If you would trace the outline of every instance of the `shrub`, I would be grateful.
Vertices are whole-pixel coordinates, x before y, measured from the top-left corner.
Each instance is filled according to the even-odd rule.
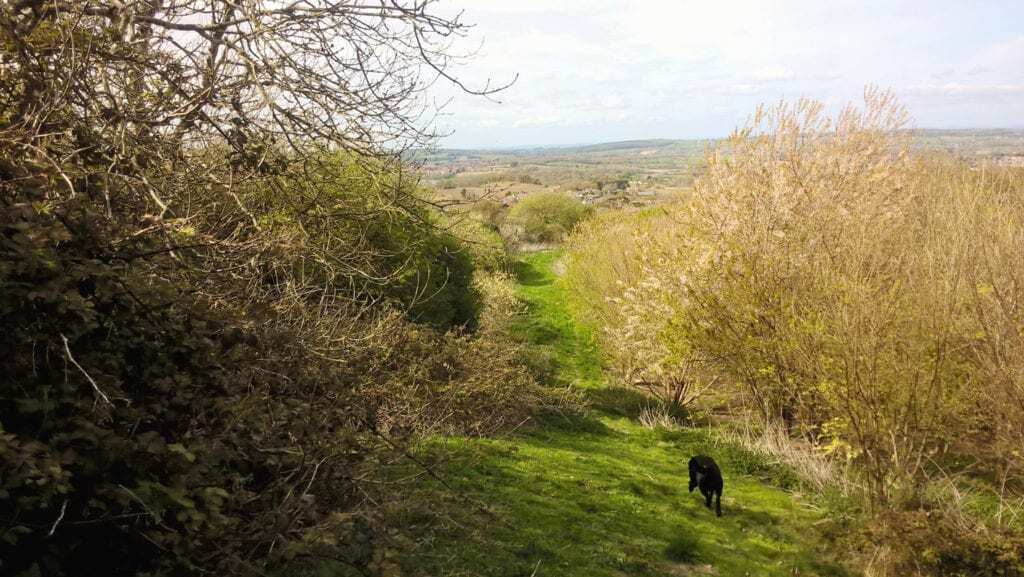
[[[74,574],[81,566],[101,574],[248,574],[284,568],[296,557],[315,558],[324,555],[361,568],[370,563],[386,529],[371,502],[402,498],[396,487],[380,494],[372,482],[384,462],[400,459],[409,436],[435,432],[492,433],[519,425],[539,405],[551,402],[518,360],[518,349],[502,336],[510,304],[490,290],[479,336],[439,332],[382,310],[311,307],[284,294],[271,308],[266,301],[214,299],[197,291],[187,271],[156,244],[139,244],[131,250],[163,255],[140,260],[110,247],[119,229],[85,203],[52,212],[43,202],[4,205],[0,214],[0,314],[7,330],[0,334],[0,416],[0,518],[4,527],[0,549],[6,573]]]
[[[956,162],[911,155],[900,132],[904,113],[889,95],[868,92],[865,110],[846,109],[834,123],[822,117],[820,105],[808,103],[761,112],[752,127],[736,133],[725,150],[713,153],[697,186],[690,221],[701,252],[672,272],[687,279],[677,303],[677,338],[698,347],[710,357],[729,360],[720,367],[726,377],[745,386],[751,399],[769,419],[780,419],[792,431],[802,430],[859,465],[877,503],[899,493],[914,493],[925,463],[965,437],[977,447],[987,446],[985,427],[976,427],[976,391],[991,389],[973,361],[963,354],[978,337],[978,316],[969,305],[984,288],[976,279],[983,270],[972,255],[980,238],[968,232],[1024,224],[1019,181],[975,172]],[[1009,237],[988,243],[990,254],[1011,255]]]
[[[436,430],[479,434],[517,425],[536,403],[535,385],[496,332],[466,335],[479,306],[470,256],[458,239],[442,231],[391,144],[418,145],[425,134],[413,110],[420,66],[443,67],[440,40],[464,26],[422,11],[370,15],[348,5],[322,3],[301,14],[239,9],[232,3],[131,5],[111,12],[77,1],[0,7],[0,317],[0,561],[4,575],[277,575],[327,557],[362,575],[379,568],[383,548],[402,528],[385,526],[379,509],[404,496],[401,487],[377,482],[385,466],[406,457],[410,438]],[[334,90],[368,74],[345,64],[378,59],[371,88]],[[205,18],[219,19],[218,34],[179,24]],[[257,44],[286,46],[291,59],[266,54]],[[265,95],[272,69],[274,113],[269,115]]]
[[[911,152],[901,130],[905,115],[889,94],[868,91],[864,109],[846,108],[834,121],[823,116],[821,104],[806,102],[759,110],[750,126],[736,132],[721,148],[710,152],[692,198],[656,214],[581,227],[570,241],[569,283],[581,302],[594,303],[588,314],[602,331],[605,348],[623,376],[648,374],[664,380],[680,369],[741,399],[764,418],[857,466],[874,503],[914,501],[928,468],[959,455],[982,460],[1005,481],[1021,473],[1022,410],[1021,308],[1010,303],[1024,302],[1024,286],[1019,277],[1024,217],[1024,179],[1019,171],[969,167],[957,161]]]
[[[511,261],[503,240],[495,228],[490,227],[475,213],[457,215],[447,229],[449,234],[455,238],[461,247],[470,257],[474,269],[489,272],[508,271]]]
[[[355,511],[351,479],[382,449],[362,424],[351,375],[296,345],[294,334],[260,323],[260,316],[242,317],[237,309],[215,308],[180,278],[170,257],[146,266],[109,251],[110,231],[103,218],[82,210],[49,216],[26,205],[5,205],[0,215],[0,312],[6,329],[0,336],[3,379],[0,383],[0,467],[5,471],[0,488],[0,516],[5,526],[0,550],[5,572],[38,571],[50,575],[75,574],[83,568],[99,574],[245,573],[284,562],[291,555],[308,555],[337,535],[361,532],[338,512]]]
[[[471,207],[471,211],[476,214],[483,224],[494,231],[499,232],[504,221],[507,212],[504,206],[498,201],[489,198],[486,198],[475,201]]]
[[[368,356],[359,364],[377,368],[376,377],[361,384],[361,396],[369,401],[379,431],[389,433],[415,431],[420,434],[488,435],[511,429],[527,420],[538,408],[558,401],[539,386],[519,359],[519,347],[510,339],[490,332],[486,339],[452,333],[440,334],[428,328],[412,329],[398,325],[391,333],[388,348],[368,350]]]
[[[576,316],[599,329],[597,335],[612,370],[622,382],[639,389],[667,404],[672,411],[679,411],[694,403],[715,384],[715,377],[709,373],[707,363],[695,349],[686,347],[686,341],[673,338],[672,321],[675,294],[668,285],[655,279],[651,273],[671,255],[661,251],[677,251],[686,246],[686,238],[680,238],[680,224],[661,209],[634,212],[618,210],[605,212],[583,223],[568,240],[568,261],[565,280]]]
[[[505,222],[505,235],[516,241],[537,242],[543,243],[558,242],[590,213],[590,209],[579,200],[564,193],[550,192],[538,192],[526,196],[512,207]]]
[[[376,236],[370,237],[370,241],[382,256],[380,262],[390,279],[380,287],[380,292],[385,298],[394,300],[411,320],[427,324],[443,330],[460,326],[475,327],[480,301],[472,283],[474,267],[473,250],[462,240],[443,230],[423,229],[413,224],[409,216],[391,216]],[[494,262],[501,257],[487,254]]]
[[[63,575],[87,570],[99,574],[258,574],[286,570],[295,560],[328,557],[365,572],[394,528],[384,526],[375,503],[404,498],[401,489],[380,490],[374,482],[385,464],[403,458],[409,438],[436,431],[482,434],[518,425],[543,398],[516,357],[495,334],[473,336],[444,330],[474,318],[479,302],[469,255],[457,238],[441,230],[402,181],[401,167],[366,158],[324,157],[299,180],[283,175],[240,183],[227,203],[219,189],[169,187],[161,192],[179,211],[153,216],[116,194],[109,204],[98,179],[76,178],[76,196],[61,197],[51,183],[63,181],[58,171],[25,160],[10,140],[0,139],[0,314],[6,330],[0,339],[0,517],[4,573]],[[225,151],[211,146],[204,157],[214,165]]]
[[[421,194],[400,164],[349,155],[325,155],[299,179],[278,178],[284,184],[277,188],[255,183],[238,196],[261,230],[248,240],[273,243],[272,256],[256,264],[264,281],[259,293],[273,298],[283,287],[296,292],[343,293],[344,299],[366,306],[383,301],[403,311],[409,319],[444,330],[462,326],[473,326],[480,303],[472,283],[475,253],[441,216],[418,200]],[[192,202],[198,207],[193,218],[202,230],[220,223],[206,223],[208,205],[217,206],[217,196],[195,193]],[[225,218],[222,209],[212,213],[215,218]]]
[[[365,358],[351,361],[360,366],[375,367],[374,376],[364,380],[361,386],[362,397],[370,400],[380,429],[436,434],[486,435],[508,430],[523,423],[538,409],[549,407],[571,409],[575,400],[561,397],[539,385],[524,357],[526,349],[510,332],[511,326],[523,312],[523,305],[516,295],[511,277],[506,272],[486,273],[477,273],[475,285],[483,296],[478,330],[472,335],[456,332],[440,333],[435,330],[402,323],[386,325],[388,347],[367,348]]]
[[[863,529],[852,536],[855,541],[850,544],[869,560],[865,562],[866,574],[876,577],[931,576],[940,577],[971,577],[981,575],[1012,577],[1024,575],[1024,540],[1020,536],[979,526],[966,526],[954,518],[938,512],[920,510],[916,511],[882,513],[864,525]]]

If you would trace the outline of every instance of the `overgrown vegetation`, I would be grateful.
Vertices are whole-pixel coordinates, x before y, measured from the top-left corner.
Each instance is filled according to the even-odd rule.
[[[406,459],[409,439],[436,433],[488,434],[514,427],[552,397],[536,384],[507,334],[509,318],[492,237],[462,238],[458,225],[432,210],[401,160],[401,148],[431,137],[416,121],[423,66],[444,75],[447,41],[463,24],[435,16],[422,3],[354,4],[305,3],[284,8],[257,3],[211,2],[104,4],[40,0],[0,5],[0,320],[0,570],[6,575],[258,575],[312,566],[327,559],[358,573],[382,572],[382,554],[399,536],[382,511],[405,498],[403,488],[379,483],[385,464]]]
[[[874,521],[892,530],[887,539],[874,540],[872,574],[903,575],[909,570],[942,574],[1019,574],[1022,554],[1010,532],[1021,529],[1015,515],[973,516],[940,508],[927,489],[938,478],[974,479],[1005,511],[1022,491],[1024,335],[1024,288],[1017,263],[1024,259],[1024,178],[1019,171],[989,167],[976,169],[952,160],[912,152],[900,131],[906,116],[889,94],[868,91],[864,109],[848,107],[833,121],[823,116],[821,104],[806,101],[759,110],[750,124],[709,155],[692,197],[664,210],[630,216],[609,215],[586,225],[570,240],[569,283],[584,318],[598,329],[604,350],[620,378],[630,383],[688,392],[712,391],[717,402],[740,403],[762,420],[852,464],[864,498],[874,509],[931,510],[932,522],[918,529],[934,532],[935,558],[915,562],[920,551],[909,544],[913,533],[895,529],[912,521],[900,511]],[[973,553],[940,546],[953,530]]]

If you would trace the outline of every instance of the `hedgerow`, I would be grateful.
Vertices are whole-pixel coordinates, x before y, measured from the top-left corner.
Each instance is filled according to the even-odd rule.
[[[518,425],[545,399],[498,329],[483,327],[484,302],[470,251],[445,227],[403,162],[402,146],[428,141],[430,131],[417,123],[416,97],[424,87],[420,65],[445,70],[447,38],[464,27],[411,3],[395,2],[375,17],[347,4],[323,3],[279,10],[230,2],[103,4],[42,0],[0,5],[0,406],[0,572],[6,575],[262,575],[315,566],[325,558],[358,575],[382,571],[381,557],[403,528],[386,525],[380,511],[404,496],[402,484],[380,482],[389,464],[409,460],[412,441],[435,432],[492,433]]]

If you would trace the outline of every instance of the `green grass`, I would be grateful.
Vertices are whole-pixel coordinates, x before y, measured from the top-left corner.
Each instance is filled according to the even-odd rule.
[[[594,403],[587,415],[543,415],[527,430],[507,439],[434,439],[421,448],[422,456],[440,464],[437,468],[449,487],[427,479],[415,485],[419,510],[403,509],[401,522],[425,544],[396,556],[404,575],[558,576],[687,575],[756,576],[787,575],[843,575],[841,568],[829,562],[815,528],[825,515],[808,500],[784,488],[796,486],[791,471],[765,463],[738,447],[721,442],[713,431],[645,429],[634,418],[645,401],[636,392],[607,386],[592,336],[574,324],[565,304],[562,288],[553,268],[560,254],[554,250],[525,256],[517,269],[521,296],[528,304],[528,315],[515,328],[521,336],[553,361],[555,381],[580,387]],[[687,492],[687,459],[698,452],[714,455],[724,470],[723,518],[705,508],[699,494]]]
[[[565,301],[566,296],[553,270],[561,254],[558,250],[547,250],[529,254],[517,261],[514,269],[518,282],[519,295],[526,304],[527,313],[513,328],[520,338],[532,345],[536,354],[549,356],[555,366],[555,378],[559,384],[569,384],[586,389],[604,386],[605,380],[597,345],[590,332],[575,324]]]

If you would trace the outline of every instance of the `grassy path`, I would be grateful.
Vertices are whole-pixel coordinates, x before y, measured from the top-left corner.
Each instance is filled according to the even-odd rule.
[[[552,359],[555,379],[581,386],[592,402],[590,414],[581,417],[543,416],[530,430],[503,440],[446,440],[444,446],[435,446],[438,455],[455,456],[441,471],[458,492],[486,505],[496,514],[469,513],[464,502],[435,486],[424,486],[437,510],[459,511],[435,534],[431,542],[400,562],[405,575],[567,576],[682,575],[760,576],[783,575],[842,575],[841,570],[825,561],[813,529],[822,514],[783,487],[793,484],[789,471],[763,462],[740,449],[721,442],[710,431],[647,429],[636,423],[635,412],[642,402],[633,392],[606,386],[593,340],[574,325],[565,306],[563,291],[552,267],[560,254],[551,250],[526,256],[518,268],[521,295],[530,309],[516,331]],[[687,493],[687,459],[698,452],[716,456],[726,477],[722,519],[705,509],[698,493]]]

